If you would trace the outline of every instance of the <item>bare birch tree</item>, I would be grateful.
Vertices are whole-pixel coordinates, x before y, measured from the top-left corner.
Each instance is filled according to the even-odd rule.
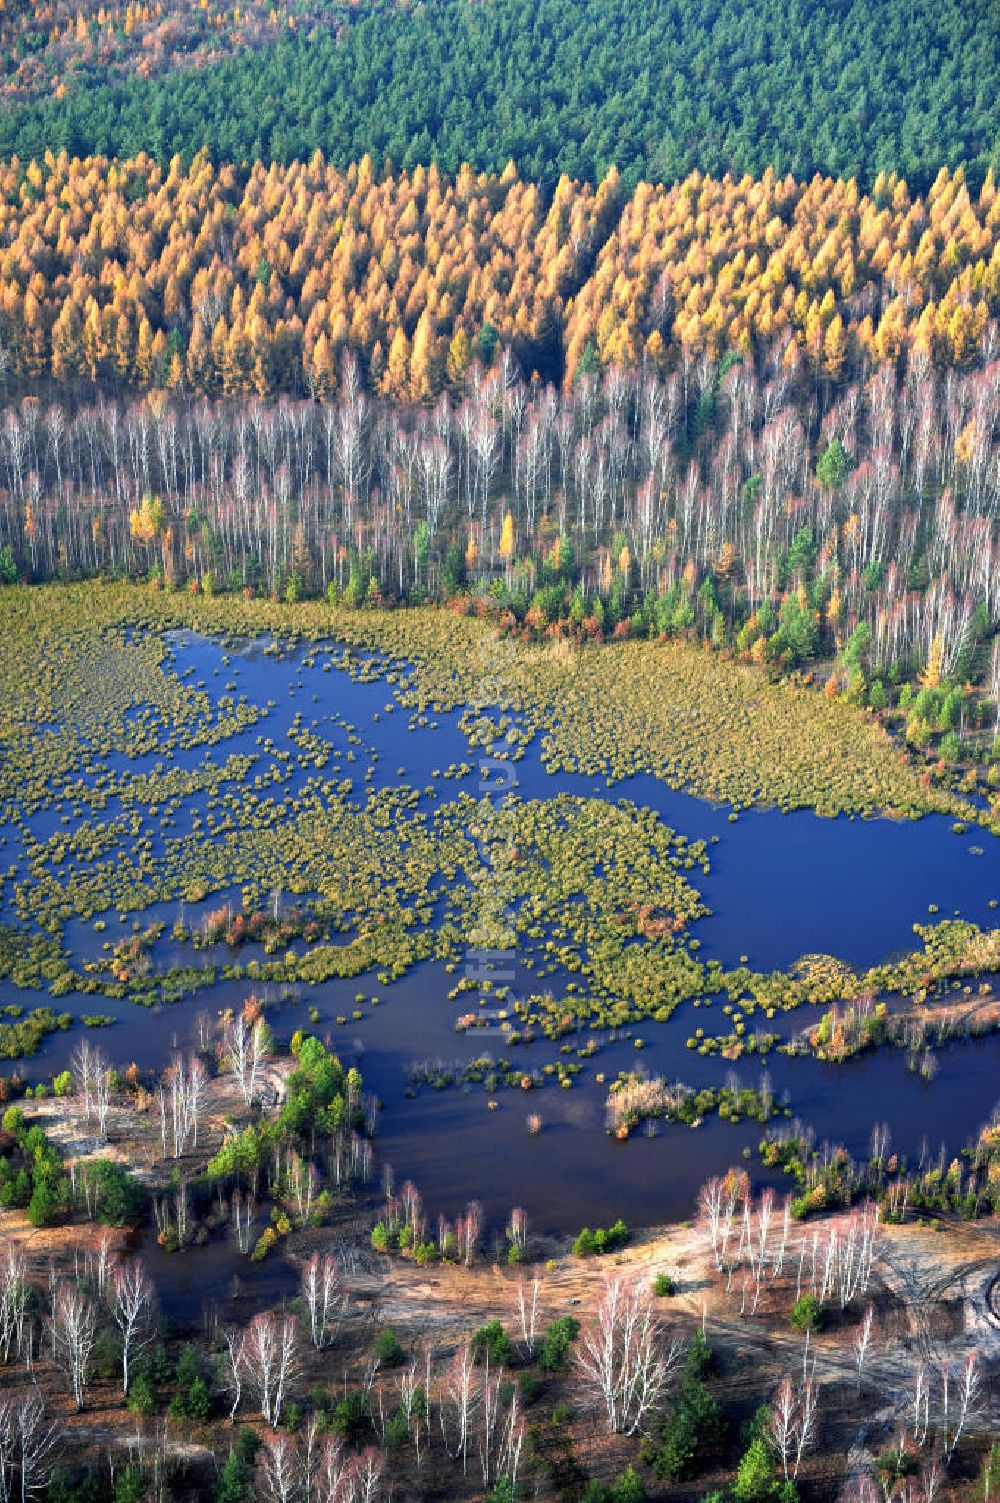
[[[974,1349],[966,1358],[957,1374],[953,1374],[947,1361],[942,1367],[941,1382],[941,1423],[943,1458],[946,1465],[950,1465],[960,1440],[980,1411],[983,1400],[983,1385],[979,1354]]]
[[[528,1359],[533,1358],[537,1342],[539,1297],[542,1289],[542,1282],[536,1274],[529,1283],[526,1279],[519,1279],[516,1285],[516,1310],[520,1333],[520,1347]]]
[[[5,1364],[14,1353],[21,1359],[30,1343],[30,1323],[28,1314],[30,1297],[27,1263],[22,1250],[9,1245],[0,1258],[0,1356]]]
[[[140,1259],[134,1258],[126,1261],[116,1270],[112,1283],[110,1309],[122,1337],[122,1374],[123,1398],[128,1399],[133,1362],[152,1340],[155,1291]]]
[[[257,1206],[255,1198],[238,1187],[234,1190],[231,1201],[233,1235],[239,1250],[243,1255],[248,1255],[253,1247]]]
[[[247,1367],[244,1351],[243,1334],[238,1330],[229,1327],[224,1332],[227,1362],[225,1370],[225,1384],[232,1396],[232,1403],[229,1417],[232,1424],[241,1401]]]
[[[301,1293],[309,1318],[310,1336],[313,1344],[319,1351],[332,1343],[346,1312],[348,1301],[337,1262],[332,1256],[315,1253],[302,1268]]]
[[[446,1374],[440,1405],[440,1420],[442,1436],[447,1450],[454,1459],[461,1459],[464,1475],[466,1471],[472,1423],[477,1401],[477,1388],[475,1367],[471,1346],[467,1343],[456,1352]]]
[[[93,1089],[94,1112],[99,1138],[102,1143],[107,1141],[110,1110],[111,1105],[113,1076],[110,1062],[104,1052],[97,1049]]]
[[[161,1127],[161,1140],[164,1157],[180,1158],[191,1148],[197,1147],[200,1120],[206,1106],[208,1079],[204,1065],[198,1057],[176,1054],[159,1085],[157,1094]]]
[[[583,1333],[576,1359],[576,1368],[585,1387],[603,1407],[611,1432],[634,1435],[650,1412],[664,1399],[681,1358],[681,1343],[676,1340],[665,1342],[654,1314],[649,1290],[642,1285],[614,1276],[607,1281],[593,1321]]]
[[[285,1432],[277,1432],[265,1438],[257,1471],[258,1494],[270,1503],[293,1503],[302,1493],[300,1464],[296,1445],[292,1437]]]
[[[290,1389],[299,1372],[299,1361],[296,1322],[290,1314],[280,1315],[273,1312],[263,1312],[253,1318],[242,1341],[242,1359],[245,1382],[258,1400],[263,1417],[273,1428],[279,1423]]]
[[[70,1066],[74,1079],[77,1095],[83,1111],[85,1121],[89,1127],[94,1115],[95,1103],[95,1082],[101,1066],[101,1052],[85,1037],[73,1050],[70,1060]]]
[[[251,1021],[244,1013],[240,1013],[229,1025],[226,1031],[226,1056],[229,1067],[235,1076],[247,1107],[252,1106],[259,1092],[261,1067],[266,1050],[267,1032],[263,1018],[259,1017]]]
[[[788,1480],[790,1466],[794,1458],[797,1409],[797,1399],[792,1381],[786,1376],[782,1381],[772,1402],[768,1417],[767,1437],[782,1467],[784,1478]]]
[[[853,1348],[857,1373],[858,1392],[861,1392],[864,1370],[868,1358],[874,1327],[874,1307],[870,1305],[866,1308],[859,1327],[854,1337]]]
[[[96,1334],[96,1310],[90,1299],[80,1287],[67,1283],[57,1284],[53,1292],[50,1330],[53,1358],[69,1379],[77,1412],[83,1409]]]
[[[4,1503],[14,1503],[15,1498],[27,1503],[45,1492],[52,1472],[60,1433],[57,1424],[48,1415],[44,1399],[38,1387],[22,1394],[6,1395],[0,1401],[0,1500]]]

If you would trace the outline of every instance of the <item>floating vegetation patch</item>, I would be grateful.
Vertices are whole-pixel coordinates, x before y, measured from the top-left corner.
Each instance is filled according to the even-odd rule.
[[[407,1094],[415,1097],[422,1088],[442,1091],[454,1086],[480,1086],[489,1094],[510,1088],[527,1092],[539,1089],[547,1083],[557,1083],[566,1089],[570,1086],[583,1067],[574,1061],[559,1060],[531,1070],[514,1066],[509,1060],[485,1054],[468,1061],[447,1062],[440,1060],[417,1061],[409,1068]]]
[[[53,986],[65,980],[72,984],[72,976],[59,941],[46,935],[28,932],[23,928],[0,925],[0,979],[9,979],[20,988],[39,988],[47,983]]]
[[[0,1008],[0,1057],[7,1059],[28,1057],[34,1054],[43,1038],[50,1033],[68,1029],[72,1022],[72,1015],[68,1013],[57,1014],[47,1007],[37,1008],[21,1017],[22,1009],[15,1004]]]
[[[766,1123],[774,1114],[791,1115],[786,1101],[777,1106],[766,1071],[757,1087],[744,1087],[732,1073],[724,1086],[696,1089],[679,1081],[671,1084],[661,1077],[651,1077],[635,1072],[622,1072],[610,1087],[606,1105],[606,1126],[609,1133],[620,1139],[625,1139],[642,1124],[658,1119],[695,1127],[700,1126],[705,1117],[714,1113],[735,1124],[747,1118]]]
[[[308,943],[314,943],[322,937],[328,937],[328,931],[317,917],[311,917],[300,910],[294,910],[280,916],[259,909],[234,913],[230,904],[208,914],[199,930],[194,931],[192,937],[195,947],[224,943],[232,949],[238,949],[249,943],[261,944],[266,954],[273,954],[287,947],[294,938],[301,937]]]
[[[757,1031],[747,1034],[741,1016],[735,1015],[735,1030],[728,1034],[711,1036],[699,1027],[686,1041],[687,1048],[696,1049],[700,1055],[717,1055],[729,1060],[737,1060],[748,1054],[755,1054],[763,1058],[779,1043],[780,1035],[764,1031]]]
[[[334,638],[381,653],[380,661],[343,659],[352,672],[379,677],[389,658],[412,666],[396,690],[403,705],[422,713],[481,705],[468,720],[480,746],[499,734],[492,710],[506,713],[515,748],[542,732],[547,764],[615,778],[644,770],[704,797],[740,805],[773,804],[785,809],[811,807],[824,814],[941,811],[978,823],[982,812],[955,795],[921,784],[918,773],[884,731],[849,705],[825,699],[805,685],[769,681],[763,673],[683,643],[622,642],[611,647],[521,646],[498,640],[491,623],[440,608],[357,612],[308,601],[293,606],[232,596],[195,596],[92,583],[4,592],[4,655],[16,660],[25,636],[45,621],[49,623],[39,647],[47,662],[33,728],[80,723],[97,742],[120,743],[123,715],[130,710],[129,739],[153,752],[165,733],[172,747],[214,744],[261,713],[241,699],[225,696],[215,704],[168,673],[151,699],[148,682],[165,651],[155,632],[181,626],[208,633],[250,637],[277,631],[292,640]],[[79,638],[103,630],[118,676],[112,690],[107,663]],[[117,655],[124,649],[128,671],[120,676]],[[491,685],[490,703],[483,704],[483,683]]]

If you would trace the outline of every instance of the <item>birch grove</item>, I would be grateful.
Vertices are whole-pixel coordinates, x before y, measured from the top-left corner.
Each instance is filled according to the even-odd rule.
[[[872,672],[885,673],[893,664],[946,676],[957,668],[974,633],[1000,623],[1000,432],[1000,359],[985,341],[981,363],[956,373],[915,358],[905,370],[883,361],[856,383],[833,388],[819,409],[805,385],[791,378],[777,346],[727,368],[703,356],[697,380],[649,369],[583,375],[564,391],[524,383],[513,365],[476,373],[463,394],[441,395],[433,407],[364,395],[349,359],[336,397],[255,405],[172,396],[80,406],[13,404],[0,414],[0,536],[26,573],[107,572],[281,593],[294,575],[299,591],[339,594],[354,604],[415,592],[448,593],[450,548],[490,573],[508,516],[518,555],[542,557],[555,522],[574,550],[584,595],[600,592],[617,535],[627,538],[638,593],[726,585],[724,631],[739,643],[740,623],[799,585],[800,577],[780,581],[798,535],[807,533],[829,588],[830,610],[817,628],[826,647],[838,652],[859,625],[867,630]],[[712,402],[712,423],[701,432],[692,430],[699,397]],[[821,461],[833,450],[846,455],[846,468],[826,471]],[[986,685],[997,704],[995,665]]]
[[[206,1108],[208,1092],[208,1077],[202,1061],[196,1056],[177,1053],[160,1082],[157,1093],[163,1156],[178,1158],[197,1147],[200,1121]]]
[[[794,1299],[808,1292],[822,1305],[835,1302],[841,1311],[868,1293],[883,1250],[878,1207],[868,1202],[849,1214],[827,1218],[821,1226],[792,1228],[788,1201],[776,1216],[773,1191],[765,1189],[757,1200],[751,1196],[748,1177],[741,1171],[731,1171],[725,1176],[708,1180],[699,1195],[699,1223],[707,1250],[723,1280],[726,1294],[739,1301],[740,1315],[756,1316],[769,1292],[776,1294],[787,1263],[795,1278]],[[858,1363],[863,1368],[870,1331]]]

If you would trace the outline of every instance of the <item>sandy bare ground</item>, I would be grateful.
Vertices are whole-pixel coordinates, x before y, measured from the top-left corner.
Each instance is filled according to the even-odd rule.
[[[722,1385],[734,1399],[746,1394],[748,1373],[758,1394],[764,1396],[786,1375],[802,1371],[803,1339],[787,1322],[793,1293],[783,1290],[754,1316],[740,1317],[737,1297],[727,1296],[699,1231],[683,1224],[640,1233],[634,1244],[613,1258],[578,1260],[565,1250],[525,1272],[495,1266],[419,1268],[407,1261],[382,1259],[382,1270],[354,1277],[360,1319],[392,1327],[407,1338],[429,1340],[445,1358],[477,1327],[497,1316],[516,1334],[516,1283],[537,1273],[542,1282],[543,1324],[558,1314],[573,1314],[585,1324],[592,1316],[606,1275],[622,1275],[648,1281],[658,1272],[670,1273],[677,1285],[676,1297],[659,1302],[665,1324],[683,1334],[702,1324],[728,1378]],[[986,1292],[1000,1268],[1000,1224],[976,1223],[934,1228],[911,1225],[884,1228],[883,1251],[869,1296],[875,1310],[876,1334],[859,1398],[863,1419],[850,1418],[858,1382],[851,1342],[865,1301],[859,1301],[810,1342],[810,1354],[827,1410],[840,1411],[851,1426],[839,1453],[888,1437],[917,1367],[960,1363],[975,1347],[988,1380],[1000,1373],[1000,1323],[987,1313]],[[989,1381],[987,1405],[975,1428],[987,1430],[1000,1428],[1000,1385]]]
[[[479,1260],[470,1268],[440,1264],[421,1270],[411,1260],[375,1254],[367,1243],[371,1218],[359,1207],[347,1208],[335,1227],[293,1234],[286,1249],[295,1257],[324,1246],[342,1255],[352,1297],[351,1312],[336,1347],[310,1376],[337,1383],[348,1368],[362,1368],[376,1331],[390,1325],[407,1347],[429,1342],[438,1368],[480,1326],[497,1317],[517,1336],[517,1283],[540,1279],[538,1329],[558,1315],[573,1314],[584,1325],[592,1318],[606,1275],[621,1275],[647,1283],[660,1271],[674,1278],[677,1295],[657,1302],[665,1328],[683,1336],[702,1325],[719,1360],[716,1394],[731,1413],[767,1397],[784,1375],[802,1371],[803,1338],[788,1325],[795,1277],[767,1291],[757,1316],[740,1317],[738,1297],[726,1293],[700,1229],[684,1224],[640,1232],[626,1250],[606,1258],[574,1259],[565,1242],[533,1241],[531,1267],[515,1270]],[[876,1335],[860,1394],[852,1349],[863,1299],[842,1315],[835,1311],[810,1348],[820,1389],[825,1455],[860,1467],[890,1439],[917,1367],[939,1370],[944,1361],[957,1365],[976,1348],[988,1380],[985,1406],[975,1425],[978,1433],[1000,1433],[1000,1319],[989,1312],[986,1293],[1000,1269],[1000,1221],[883,1227],[881,1255],[869,1295],[875,1311]],[[119,1158],[154,1187],[175,1165],[160,1158],[159,1111],[117,1107],[108,1144],[96,1143],[72,1102],[50,1099],[25,1105],[71,1160],[98,1153]],[[23,1245],[39,1272],[50,1262],[69,1270],[105,1229],[83,1224],[36,1231],[21,1212],[0,1213],[0,1240]],[[99,1410],[65,1418],[83,1446],[120,1452],[135,1443],[136,1427],[110,1391]],[[246,1114],[230,1077],[215,1079],[199,1143],[186,1168],[203,1163]],[[580,1407],[572,1426],[572,1442],[591,1472],[610,1475],[633,1457],[601,1435],[596,1412]],[[213,1464],[211,1451],[174,1432],[165,1441],[178,1465],[206,1468]],[[827,1460],[827,1472],[814,1478],[825,1494],[834,1490],[844,1462]],[[568,1374],[550,1381],[554,1392],[579,1399]],[[283,1074],[279,1067],[268,1084],[280,1094]],[[813,1222],[791,1233],[812,1237]]]
[[[68,1165],[98,1156],[120,1162],[148,1186],[154,1186],[178,1162],[188,1167],[211,1156],[248,1114],[233,1075],[223,1073],[207,1081],[205,1110],[199,1127],[198,1146],[181,1160],[163,1161],[158,1104],[149,1092],[134,1098],[127,1096],[111,1105],[106,1139],[99,1138],[93,1118],[88,1124],[78,1097],[52,1097],[20,1103],[28,1119],[41,1121],[48,1138],[59,1147]],[[293,1058],[285,1057],[267,1061],[260,1073],[260,1088],[266,1101],[280,1101],[284,1097],[286,1077],[296,1063]]]

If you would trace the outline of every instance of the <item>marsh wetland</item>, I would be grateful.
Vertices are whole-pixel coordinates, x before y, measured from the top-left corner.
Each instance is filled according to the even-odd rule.
[[[851,708],[686,647],[520,648],[447,611],[366,614],[170,596],[133,587],[89,586],[4,592],[0,884],[0,1041],[20,1075],[41,1084],[63,1069],[88,1020],[116,1065],[152,1069],[192,1033],[195,1019],[259,998],[277,1040],[304,1028],[322,1036],[381,1102],[376,1149],[447,1215],[476,1195],[495,1218],[520,1201],[540,1232],[566,1233],[588,1217],[648,1224],[688,1214],[700,1183],[756,1150],[763,1126],[801,1119],[815,1135],[864,1154],[875,1121],[888,1123],[894,1149],[911,1160],[958,1152],[994,1109],[1000,1046],[985,1000],[1000,962],[1000,850],[981,807],[920,783],[883,730]],[[837,1063],[801,1041],[826,1012],[872,997],[907,1023]],[[680,1120],[632,1114],[627,1132],[609,1133],[618,1077],[680,1082],[706,1096]]]

